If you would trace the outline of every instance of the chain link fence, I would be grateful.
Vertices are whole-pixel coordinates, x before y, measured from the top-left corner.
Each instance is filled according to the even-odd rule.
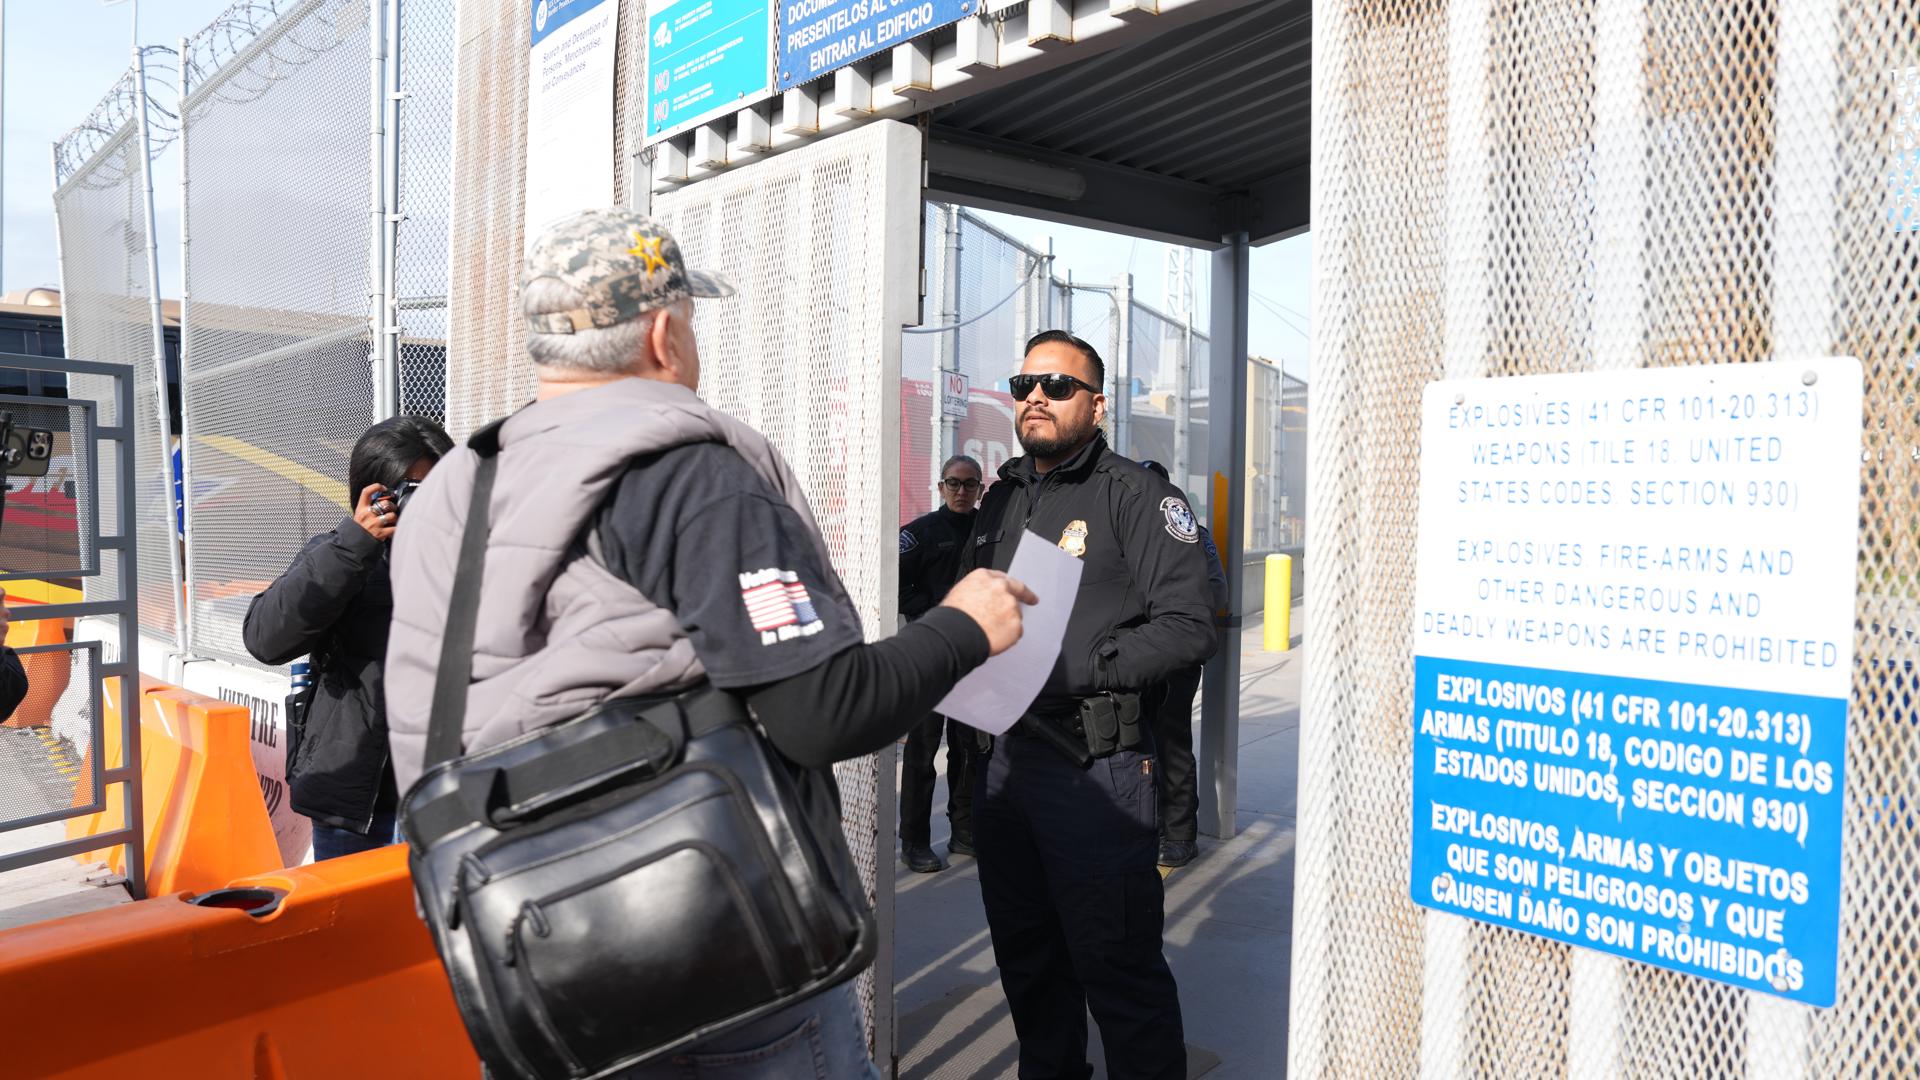
[[[1913,993],[1920,957],[1920,726],[1914,718],[1914,638],[1914,624],[1920,552],[1913,471],[1920,434],[1914,372],[1920,341],[1920,237],[1911,231],[1915,140],[1912,72],[1920,49],[1920,8],[1874,0],[1524,4],[1459,0],[1337,0],[1315,7],[1315,439],[1311,455],[1314,589],[1302,743],[1289,1073],[1296,1076],[1890,1077],[1920,1075]],[[1847,734],[1837,1003],[1822,1010],[1414,906],[1408,898],[1414,547],[1422,386],[1435,379],[1827,356],[1858,356],[1866,382],[1854,680]]]
[[[239,633],[249,599],[281,573],[309,538],[336,525],[352,504],[345,482],[349,449],[373,419],[373,370],[369,328],[368,7],[362,0],[307,0],[279,5],[278,19],[262,24],[253,4],[240,4],[188,42],[189,88],[183,115],[185,294],[189,304],[184,332],[183,383],[187,448],[190,648],[199,655],[252,665]]]
[[[398,70],[399,114],[398,211],[402,217],[396,229],[394,275],[400,412],[446,421],[446,370],[449,340],[449,265],[455,96],[455,0],[404,0],[399,6]]]
[[[1207,522],[1213,490],[1209,437],[1210,340],[1200,328],[1133,298],[1129,286],[1078,283],[1056,276],[1054,256],[1015,239],[963,207],[928,203],[924,230],[925,290],[922,325],[906,331],[902,364],[902,458],[900,511],[903,524],[937,506],[938,467],[952,454],[967,454],[981,461],[990,483],[1000,466],[1020,453],[1007,379],[1019,370],[1026,340],[1043,329],[1067,328],[1099,349],[1107,366],[1108,434],[1115,451],[1136,459],[1162,461]],[[1296,547],[1304,534],[1306,384],[1254,357],[1249,407],[1247,550],[1250,555]],[[943,406],[959,408],[943,391],[942,374],[952,372],[966,377],[965,416],[943,416]]]
[[[176,598],[180,587],[172,519],[173,494],[166,466],[172,440],[160,417],[148,251],[149,238],[139,108],[138,69],[132,67],[112,87],[88,117],[54,145],[54,201],[60,257],[65,349],[70,358],[133,364],[134,492],[139,627],[144,633],[173,642],[179,632]],[[102,400],[101,424],[118,424],[127,419],[113,415],[112,379],[76,374],[69,389],[74,396]],[[144,58],[149,94],[165,96],[176,78],[177,59],[167,50],[148,49]],[[117,599],[119,551],[101,551],[102,574],[85,579],[85,597],[91,601]],[[176,134],[171,111],[154,103],[149,109],[151,148],[156,155]],[[118,462],[101,461],[102,499],[117,501]],[[117,456],[123,443],[107,443],[100,452]]]

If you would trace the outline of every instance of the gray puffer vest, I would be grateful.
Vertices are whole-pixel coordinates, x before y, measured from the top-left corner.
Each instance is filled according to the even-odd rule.
[[[491,507],[492,529],[487,551],[463,741],[468,753],[573,717],[606,698],[682,690],[704,678],[704,669],[674,614],[651,601],[586,553],[586,533],[605,498],[632,458],[693,442],[720,441],[734,448],[800,516],[829,567],[826,547],[795,476],[764,436],[707,404],[681,385],[648,380],[626,379],[531,404],[505,422]],[[393,618],[386,665],[387,713],[396,783],[404,794],[420,774],[445,621],[478,457],[463,445],[443,459],[408,505],[405,526],[397,531],[392,550]],[[823,587],[844,602],[844,586],[830,574]]]

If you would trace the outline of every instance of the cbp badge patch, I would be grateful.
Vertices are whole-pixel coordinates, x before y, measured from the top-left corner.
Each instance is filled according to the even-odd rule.
[[[1089,531],[1086,521],[1077,519],[1070,522],[1064,530],[1058,543],[1059,548],[1076,558],[1084,557],[1086,550],[1086,539]]]
[[[899,534],[899,554],[905,554],[918,547],[918,540],[910,531],[902,529]]]
[[[1176,539],[1184,543],[1195,543],[1198,538],[1198,526],[1194,515],[1184,500],[1177,497],[1169,496],[1162,500],[1161,509],[1166,521],[1166,530]]]

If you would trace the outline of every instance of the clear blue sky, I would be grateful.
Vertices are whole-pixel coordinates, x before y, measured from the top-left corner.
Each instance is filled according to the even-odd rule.
[[[0,283],[10,290],[59,281],[51,207],[51,144],[84,118],[131,63],[131,4],[104,7],[98,0],[17,0],[5,5],[5,241]],[[175,46],[179,38],[197,32],[228,7],[233,0],[141,0],[138,13],[143,44]],[[177,174],[177,160],[170,150],[157,164],[156,203],[160,220],[162,289],[170,295],[177,291],[178,186],[164,181]]]
[[[5,244],[0,283],[8,290],[59,282],[51,208],[50,144],[82,119],[130,64],[130,4],[106,7],[96,0],[17,1],[6,6]],[[1304,378],[1307,367],[1307,314],[1310,310],[1311,238],[1307,235],[1255,249],[1252,261],[1254,299],[1250,332],[1250,349]],[[1164,245],[1085,229],[988,214],[1011,234],[1042,247],[1048,235],[1054,238],[1057,273],[1071,271],[1077,280],[1109,282],[1131,271],[1140,299],[1164,309]],[[228,7],[232,0],[143,0],[138,7],[142,42],[169,46],[202,28]],[[177,295],[178,161],[171,149],[155,165],[163,294]],[[1196,254],[1197,310],[1205,313],[1209,258]]]

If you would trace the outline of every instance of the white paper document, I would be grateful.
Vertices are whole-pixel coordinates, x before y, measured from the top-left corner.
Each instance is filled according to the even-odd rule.
[[[936,707],[935,711],[993,735],[1005,733],[1035,700],[1055,665],[1075,599],[1083,567],[1081,561],[1035,533],[1023,532],[1008,572],[1009,576],[1027,585],[1037,596],[1038,604],[1023,608],[1023,635],[1013,647],[989,660],[962,679]]]

